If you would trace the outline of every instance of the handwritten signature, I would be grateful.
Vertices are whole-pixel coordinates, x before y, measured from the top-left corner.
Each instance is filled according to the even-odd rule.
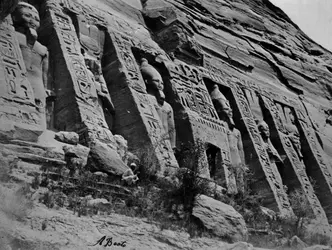
[[[126,247],[126,243],[128,242],[124,241],[120,242],[113,241],[113,239],[114,238],[110,237],[103,236],[102,238],[98,240],[96,244],[92,246],[96,246],[98,245],[106,247],[114,246],[121,247]]]

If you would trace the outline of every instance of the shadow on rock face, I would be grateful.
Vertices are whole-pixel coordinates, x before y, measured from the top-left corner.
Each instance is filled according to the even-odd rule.
[[[2,22],[4,18],[13,12],[15,8],[19,1],[20,0],[2,0],[0,3],[0,22]]]

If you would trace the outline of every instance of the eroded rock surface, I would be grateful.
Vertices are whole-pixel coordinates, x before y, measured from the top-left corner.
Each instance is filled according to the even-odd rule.
[[[231,206],[221,202],[213,199],[204,195],[200,195],[196,198],[193,210],[193,216],[199,219],[208,230],[213,234],[220,237],[221,239],[233,241],[245,241],[248,236],[247,228],[244,220],[242,216]]]
[[[49,210],[43,206],[38,206],[34,210],[23,222],[14,222],[1,212],[0,238],[2,247],[6,246],[9,249],[17,249],[20,247],[27,250],[44,249],[59,249],[63,250],[86,249],[104,249],[105,240],[102,245],[93,246],[104,236],[113,238],[113,242],[126,242],[126,249],[144,250],[149,249],[157,250],[160,249],[203,249],[207,250],[218,249],[233,250],[237,249],[246,250],[256,250],[253,246],[247,243],[241,242],[232,244],[228,244],[215,239],[205,238],[190,238],[189,234],[182,231],[161,230],[158,226],[151,224],[147,221],[140,219],[113,214],[106,217],[100,216],[94,216],[93,218],[72,216],[72,211],[64,210]]]
[[[331,117],[332,83],[331,53],[311,40],[279,9],[267,0],[144,0],[141,4],[134,0],[129,3],[119,0],[48,0],[23,3],[12,14],[0,19],[0,150],[2,155],[16,158],[28,163],[31,168],[59,168],[70,165],[120,176],[126,169],[127,151],[144,153],[156,175],[161,176],[175,172],[180,167],[175,154],[181,147],[202,144],[204,149],[200,158],[201,175],[217,183],[220,190],[230,190],[235,181],[233,168],[237,165],[246,165],[254,174],[253,190],[263,196],[263,206],[286,217],[302,216],[291,198],[291,193],[300,190],[304,195],[308,206],[305,210],[326,228],[332,221],[332,126]],[[245,239],[245,225],[241,231],[242,220],[233,213],[237,230],[230,234],[235,239]],[[148,80],[139,66],[144,59],[155,73]],[[215,99],[212,94],[215,86],[219,89],[224,108],[215,106]],[[76,133],[73,139],[62,132],[60,142],[55,140],[52,130]],[[0,4],[2,16],[13,10],[8,0]],[[264,127],[269,129],[269,136],[260,133],[259,121],[264,121]],[[207,216],[207,225],[221,235],[213,220]],[[201,207],[212,205],[219,211],[215,201],[200,202]],[[219,111],[227,112],[229,119],[225,121]],[[228,221],[218,214],[213,214],[222,221]]]
[[[91,143],[90,144],[90,153],[88,161],[89,167],[94,171],[99,171],[111,174],[118,175],[122,175],[129,167],[123,163],[122,159],[118,155],[116,150],[108,145],[99,141],[95,141]]]
[[[66,132],[62,131],[55,134],[55,139],[61,142],[75,145],[78,144],[79,140],[79,137],[77,133],[73,132]]]

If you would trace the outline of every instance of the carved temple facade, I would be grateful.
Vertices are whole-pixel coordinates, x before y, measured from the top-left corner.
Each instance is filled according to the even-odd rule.
[[[202,44],[178,19],[160,24],[157,17],[155,26],[148,28],[138,10],[130,10],[137,16],[131,19],[111,5],[107,11],[107,4],[92,7],[83,1],[71,0],[47,0],[42,3],[38,1],[27,1],[38,9],[42,26],[38,30],[38,41],[47,47],[49,55],[48,82],[47,87],[55,96],[46,100],[45,110],[37,108],[32,87],[27,76],[27,71],[11,15],[0,24],[0,102],[1,140],[7,142],[16,139],[33,142],[47,129],[59,131],[73,131],[79,134],[81,144],[88,146],[90,142],[96,140],[116,147],[114,134],[122,135],[128,142],[129,149],[134,151],[143,145],[152,148],[158,167],[158,174],[176,170],[179,166],[170,142],[165,136],[169,132],[164,129],[153,100],[149,96],[140,68],[140,59],[145,58],[159,72],[163,80],[165,99],[173,108],[177,147],[200,140],[206,147],[203,176],[224,185],[227,190],[235,181],[231,168],[232,164],[227,124],[220,118],[210,96],[213,86],[217,84],[221,92],[230,104],[236,129],[241,133],[244,162],[254,174],[256,181],[254,187],[264,198],[264,205],[284,215],[294,215],[288,193],[298,188],[305,193],[313,215],[324,223],[332,222],[332,156],[328,149],[331,141],[321,139],[320,131],[311,114],[315,112],[315,108],[304,94],[292,87],[276,87],[252,74],[252,65],[225,59],[222,53],[216,53]],[[269,151],[264,145],[257,123],[264,120],[269,127],[271,143],[283,161],[272,161]],[[100,98],[98,90],[103,83],[108,88],[103,92],[115,107],[113,115]],[[85,56],[82,50],[86,51],[100,68],[102,82],[85,61]],[[242,51],[230,46],[227,52],[241,55]],[[151,9],[145,13],[151,19]]]

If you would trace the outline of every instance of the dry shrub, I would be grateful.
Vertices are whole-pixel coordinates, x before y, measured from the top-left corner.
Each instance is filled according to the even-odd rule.
[[[10,156],[6,157],[1,153],[0,154],[0,182],[8,182],[10,179],[10,175],[13,168],[17,167],[17,162],[18,164],[19,159],[14,156]]]
[[[4,212],[9,218],[14,218],[20,220],[24,219],[29,213],[33,205],[33,203],[30,198],[31,196],[30,185],[26,184],[27,185],[22,185],[18,186],[16,190],[10,189],[0,184],[0,211]],[[14,156],[9,156],[5,157],[1,152],[0,155],[0,183],[6,183],[10,181],[11,177],[10,175],[13,168],[17,167],[18,159]]]
[[[311,206],[308,200],[307,196],[302,189],[296,189],[289,193],[289,199],[290,201],[295,214],[299,217],[302,218],[314,218],[314,216],[312,212]]]
[[[141,184],[143,180],[148,182],[152,179],[154,179],[156,175],[158,170],[157,165],[158,167],[158,161],[155,156],[155,149],[149,146],[143,146],[143,147],[133,152],[138,158],[139,160],[140,181]]]

